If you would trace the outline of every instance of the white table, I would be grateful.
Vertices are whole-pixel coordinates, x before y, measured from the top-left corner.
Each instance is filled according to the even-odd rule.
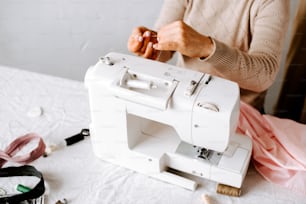
[[[242,197],[231,197],[215,193],[216,183],[206,180],[197,179],[200,184],[197,190],[193,192],[185,189],[150,178],[132,171],[97,159],[92,152],[90,138],[85,140],[73,145],[56,151],[46,158],[42,157],[29,164],[34,166],[43,173],[48,190],[48,194],[45,203],[53,204],[58,200],[67,199],[69,203],[92,204],[164,204],[201,204],[201,194],[209,194],[213,204],[239,203],[244,204],[299,204],[306,203],[306,197],[265,181],[251,166],[242,187]],[[81,82],[34,73],[12,68],[0,67],[0,148],[4,149],[14,138],[30,132],[35,132],[42,136],[47,144],[59,142],[66,138],[79,132],[83,128],[88,128],[90,121],[87,91]],[[29,117],[28,112],[38,107],[43,109],[42,115],[35,117]],[[18,165],[8,162],[5,166]],[[0,187],[4,187],[4,184],[0,182]]]

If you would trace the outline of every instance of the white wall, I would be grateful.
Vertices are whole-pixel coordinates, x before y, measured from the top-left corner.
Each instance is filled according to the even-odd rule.
[[[87,68],[96,62],[99,57],[111,51],[115,51],[128,53],[126,46],[127,40],[132,28],[139,25],[144,25],[148,27],[152,27],[161,7],[163,0],[52,0],[0,0],[0,65],[6,65],[73,79],[82,81]],[[272,113],[276,101],[278,97],[284,73],[282,69],[276,82],[268,93],[266,107],[267,113]],[[293,12],[298,0],[290,0],[292,5],[291,9]],[[281,64],[284,66],[284,59]],[[287,51],[285,48],[284,55]]]
[[[99,57],[111,51],[115,51],[128,53],[126,46],[128,37],[131,31],[135,26],[142,25],[152,27],[161,7],[162,0],[146,1],[148,0],[0,0],[0,65],[6,65],[20,68],[79,80],[83,80],[86,69],[97,61]]]

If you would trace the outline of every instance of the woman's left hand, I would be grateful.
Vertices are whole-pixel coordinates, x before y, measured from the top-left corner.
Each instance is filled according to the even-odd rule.
[[[213,44],[212,40],[208,37],[199,33],[189,26],[182,21],[176,21],[161,28],[158,32],[158,43],[154,44],[153,48],[157,50],[172,51],[177,51],[186,56],[194,58],[204,58],[209,56],[213,51]]]

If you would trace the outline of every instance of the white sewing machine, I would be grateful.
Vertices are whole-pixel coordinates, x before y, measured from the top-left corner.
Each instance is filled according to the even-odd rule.
[[[111,53],[101,58],[95,66],[89,68],[85,77],[85,83],[89,92],[91,119],[90,131],[93,149],[95,154],[104,160],[168,182],[179,185],[188,189],[194,190],[198,184],[194,181],[174,172],[182,172],[211,180],[234,187],[240,188],[248,168],[252,147],[250,138],[235,133],[239,115],[239,88],[236,83],[203,73],[133,56],[116,53]]]

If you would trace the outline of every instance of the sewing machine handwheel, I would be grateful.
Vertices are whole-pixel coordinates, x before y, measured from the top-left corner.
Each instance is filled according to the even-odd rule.
[[[216,191],[217,193],[226,195],[239,197],[241,194],[241,188],[237,188],[232,186],[230,186],[223,184],[218,184],[217,187]]]

